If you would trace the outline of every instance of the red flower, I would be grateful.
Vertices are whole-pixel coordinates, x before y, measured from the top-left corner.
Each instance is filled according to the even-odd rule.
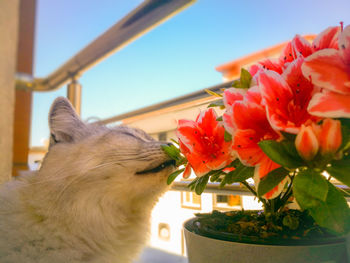
[[[224,116],[225,127],[229,126],[233,136],[233,149],[243,164],[249,166],[256,166],[255,171],[254,180],[257,186],[261,178],[267,175],[270,171],[281,166],[272,161],[261,149],[258,144],[260,141],[269,139],[276,140],[280,138],[280,136],[277,132],[273,130],[267,118],[265,107],[261,104],[262,100],[261,95],[257,86],[254,86],[247,91],[242,98],[231,101],[233,103],[225,103],[228,105]],[[264,196],[267,198],[272,198],[279,194],[284,187],[279,185]],[[227,96],[226,101],[229,101],[229,97],[233,97],[231,94],[237,92],[237,89],[230,89],[224,97]],[[284,185],[284,181],[280,184]]]
[[[259,87],[261,91],[262,97],[265,104],[268,118],[271,125],[274,129],[296,134],[300,129],[301,125],[315,120],[315,117],[311,116],[307,111],[307,106],[313,93],[314,88],[311,82],[304,77],[301,71],[301,67],[304,57],[300,57],[289,64],[288,68],[280,75],[272,71],[263,72],[259,74]]]
[[[310,78],[314,85],[316,85],[325,89],[314,95],[308,107],[308,111],[314,115],[324,117],[350,117],[350,26],[347,26],[339,36],[338,42],[339,50],[330,48],[317,51],[306,59],[302,67],[302,71],[305,77]]]
[[[179,120],[177,134],[179,140],[181,152],[184,154],[197,176],[199,177],[204,175],[212,170],[217,170],[223,168],[232,162],[233,158],[231,148],[231,142],[226,142],[224,138],[225,130],[223,126],[216,120],[217,116],[214,110],[210,108],[198,115],[196,121],[184,120]]]

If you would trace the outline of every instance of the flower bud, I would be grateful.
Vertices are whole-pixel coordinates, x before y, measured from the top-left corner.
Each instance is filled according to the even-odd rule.
[[[190,177],[192,169],[191,170],[191,165],[189,164],[187,164],[183,173],[183,178],[186,179]]]
[[[330,154],[334,154],[339,148],[342,142],[341,124],[339,120],[327,119],[325,119],[322,124],[322,128],[319,134],[319,143],[322,155]]]
[[[319,148],[319,145],[317,137],[314,132],[311,126],[305,126],[303,124],[296,138],[295,143],[296,148],[299,154],[303,159],[308,160],[308,161],[313,159],[317,153]]]

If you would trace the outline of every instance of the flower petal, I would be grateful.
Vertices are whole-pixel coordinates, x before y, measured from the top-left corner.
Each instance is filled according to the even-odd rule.
[[[334,118],[339,118],[341,117],[350,118],[350,95],[344,95],[324,90],[322,93],[316,93],[312,98],[308,106],[309,113],[316,116]]]
[[[191,170],[191,165],[189,164],[187,164],[183,173],[183,178],[186,179],[190,177],[192,169]]]
[[[299,35],[297,35],[293,38],[292,43],[293,50],[295,54],[295,58],[296,58],[300,56],[306,57],[312,54],[312,47],[311,45],[306,39]]]
[[[258,189],[259,181],[260,183],[261,178],[265,177],[269,172],[280,167],[280,165],[274,162],[266,156],[255,168],[254,175],[253,179],[254,179],[256,189]],[[281,181],[277,186],[263,196],[266,199],[272,199],[278,196],[282,191],[288,179],[288,178],[285,179]]]
[[[200,128],[208,134],[206,135],[214,135],[212,134],[216,131],[217,125],[218,127],[217,115],[213,108],[210,108],[206,110],[201,112],[198,116],[196,120],[198,127]]]
[[[338,36],[340,31],[340,27],[338,26],[334,26],[336,27],[329,27],[323,31],[319,34],[317,36],[314,40],[312,44],[313,50],[314,52],[323,49],[330,48],[337,49],[338,47]]]
[[[261,149],[258,145],[258,143],[261,139],[261,135],[255,131],[251,129],[245,130],[236,130],[233,140],[233,150],[235,150],[238,156],[242,163],[249,166],[253,166],[259,163],[262,159],[266,157],[265,153]]]
[[[302,67],[302,71],[305,77],[310,79],[311,75],[311,80],[313,84],[329,90],[344,94],[350,94],[350,78],[349,65],[345,64],[341,56],[339,51],[334,49],[324,49],[317,52],[306,58]]]
[[[263,60],[258,62],[262,67],[263,65],[263,69],[270,70],[272,70],[280,74],[283,72],[282,66],[278,60],[268,59]]]
[[[236,101],[243,100],[244,96],[246,92],[244,89],[230,88],[224,91],[223,97],[223,101],[226,108],[227,108],[233,105]]]
[[[348,25],[340,35],[339,38],[339,50],[343,59],[344,63],[348,65],[350,68],[350,25]],[[348,74],[350,74],[350,70],[348,70]]]

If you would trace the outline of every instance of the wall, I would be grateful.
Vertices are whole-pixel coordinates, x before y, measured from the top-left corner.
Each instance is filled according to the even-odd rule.
[[[0,117],[0,183],[9,180],[11,176],[12,164],[13,126],[15,93],[14,82],[14,78],[16,63],[17,39],[18,31],[19,5],[19,0],[0,0],[0,40],[1,38],[0,50]]]

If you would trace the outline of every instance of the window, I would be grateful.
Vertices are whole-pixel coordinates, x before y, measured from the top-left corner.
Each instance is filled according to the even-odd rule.
[[[222,210],[228,210],[241,209],[242,207],[242,205],[241,196],[237,195],[229,195],[213,194],[213,209]]]
[[[182,208],[186,208],[200,210],[201,208],[201,196],[196,194],[193,192],[187,192],[187,191],[181,193],[181,206]]]

